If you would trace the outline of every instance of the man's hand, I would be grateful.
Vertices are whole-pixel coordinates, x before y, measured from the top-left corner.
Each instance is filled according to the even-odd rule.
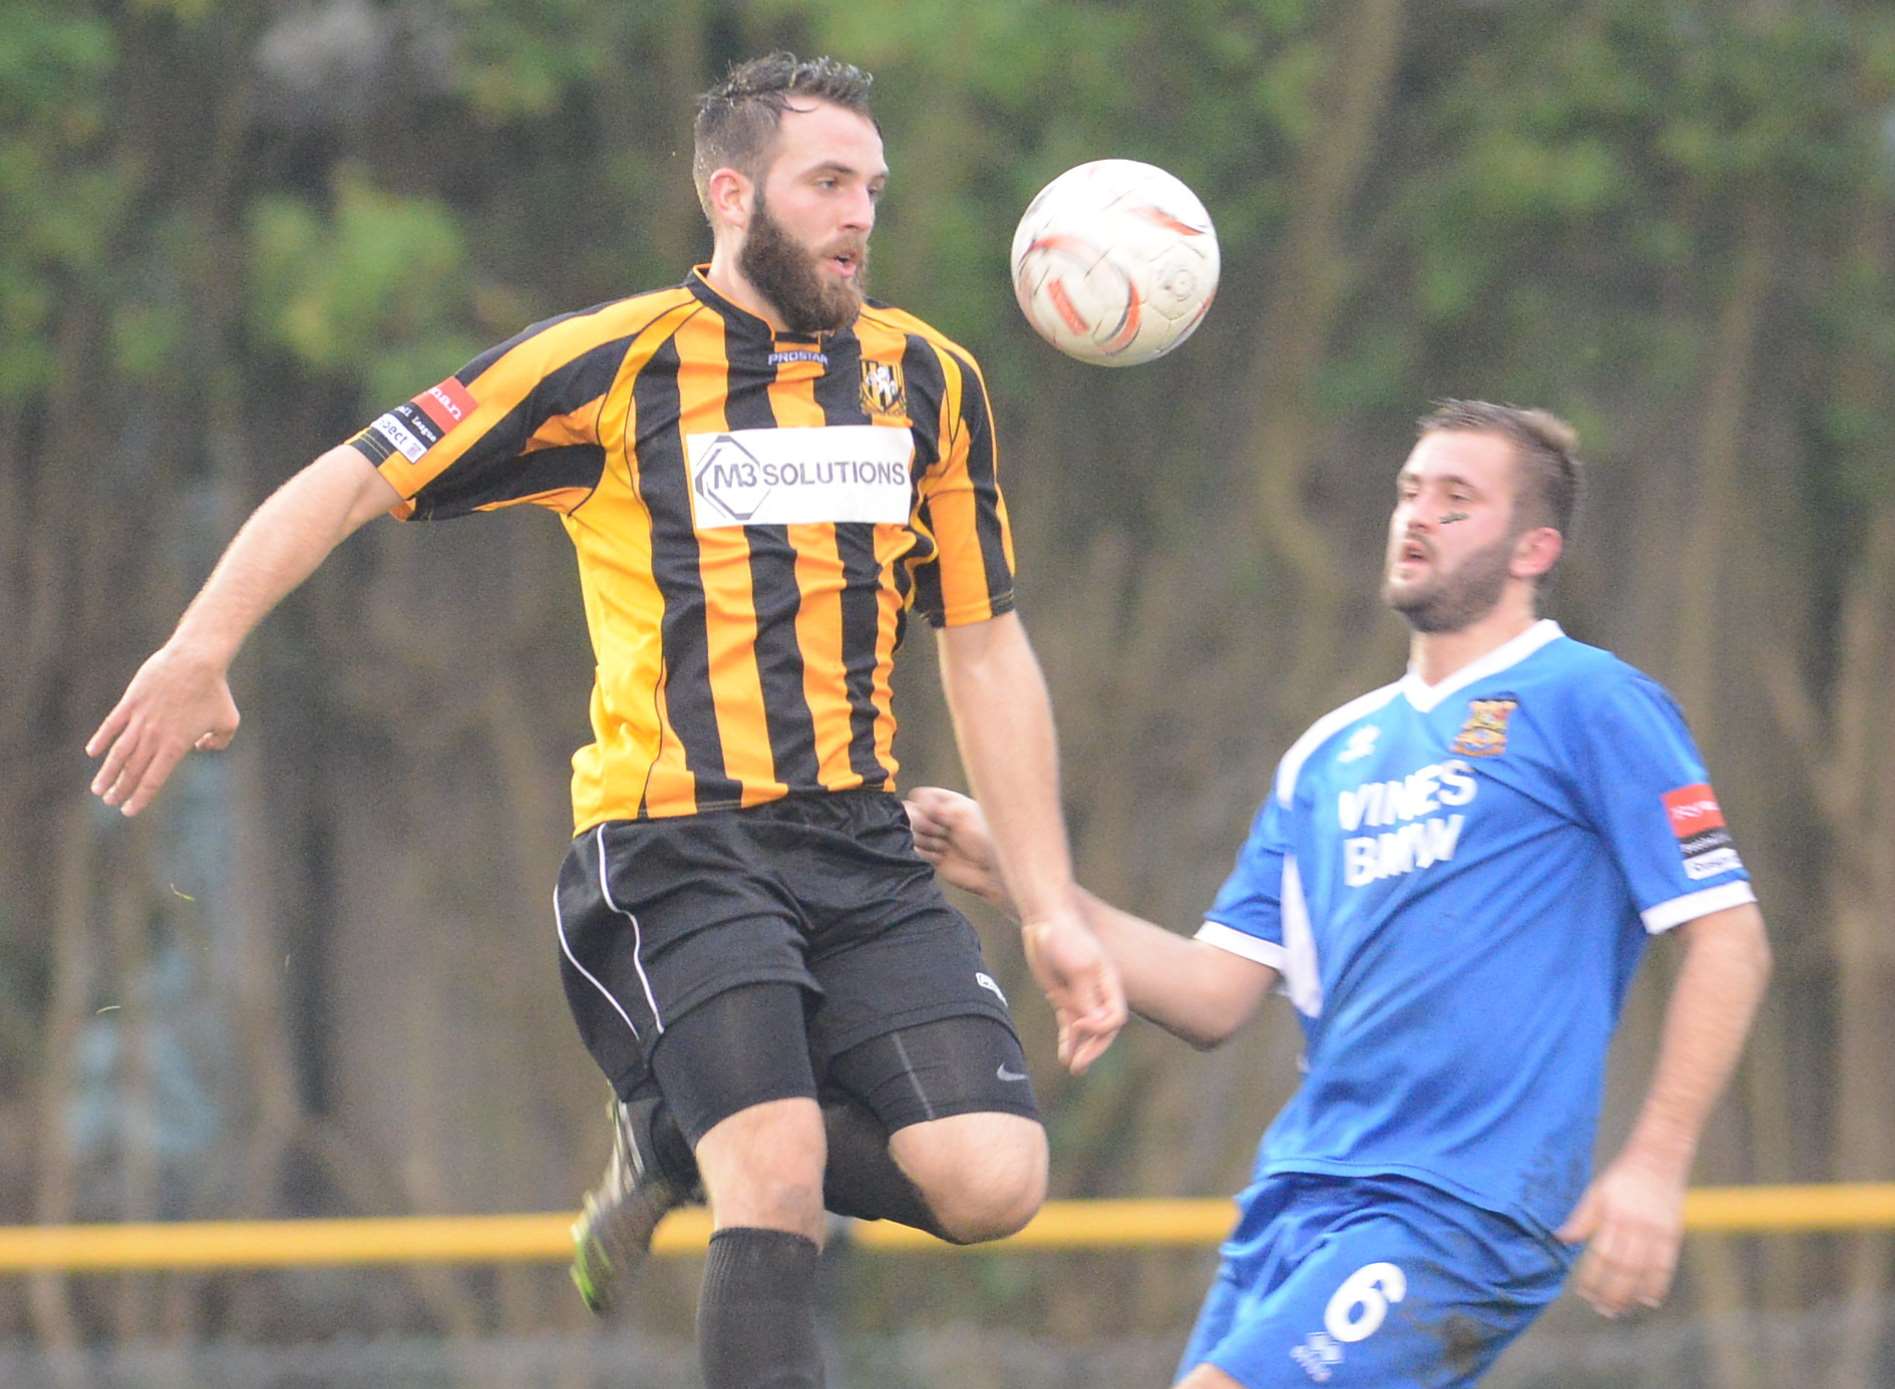
[[[1763,922],[1754,903],[1741,903],[1678,926],[1687,954],[1668,1003],[1657,1068],[1645,1102],[1621,1153],[1588,1190],[1557,1236],[1565,1242],[1590,1242],[1577,1273],[1576,1289],[1598,1312],[1613,1317],[1635,1305],[1658,1306],[1671,1285],[1681,1243],[1685,1190],[1693,1155],[1711,1109],[1731,1075],[1770,973],[1771,957]]]
[[[105,758],[89,788],[109,806],[120,807],[125,815],[135,815],[150,803],[189,749],[217,750],[228,746],[238,727],[239,717],[222,665],[168,645],[146,660],[117,704],[85,745],[87,756]]]
[[[1022,923],[1023,940],[1032,974],[1054,1008],[1058,1029],[1058,1056],[1075,1074],[1084,1072],[1107,1048],[1126,1020],[1127,1010],[1117,969],[1077,910]],[[1018,915],[1001,875],[985,816],[975,800],[943,788],[921,787],[911,792],[905,802],[918,851],[948,881]]]
[[[1058,1059],[1074,1074],[1081,1074],[1107,1049],[1127,1019],[1127,1007],[1119,972],[1076,910],[1056,916],[1021,923],[1028,965],[1056,1014]]]
[[[904,800],[918,852],[950,884],[972,892],[1004,910],[1017,915],[1001,876],[984,813],[974,799],[939,787],[919,787]]]
[[[1637,1306],[1659,1307],[1671,1285],[1682,1239],[1686,1176],[1669,1165],[1650,1163],[1626,1153],[1594,1181],[1556,1236],[1565,1243],[1589,1243],[1575,1276],[1575,1289],[1595,1310],[1607,1317],[1615,1317]]]

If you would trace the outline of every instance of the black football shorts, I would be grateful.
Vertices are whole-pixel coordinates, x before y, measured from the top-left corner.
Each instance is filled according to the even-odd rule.
[[[804,989],[810,1064],[821,1082],[833,1059],[873,1038],[947,1017],[991,1016],[1017,1041],[1006,1000],[983,961],[976,932],[945,899],[929,866],[917,856],[900,798],[883,790],[791,797],[752,808],[595,826],[574,839],[560,873],[555,906],[564,987],[584,1043],[621,1095],[631,1095],[647,1078],[651,1054],[669,1025],[719,993],[754,983],[787,982]]]

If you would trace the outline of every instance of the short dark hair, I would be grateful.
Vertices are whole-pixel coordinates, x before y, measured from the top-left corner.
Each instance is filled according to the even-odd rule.
[[[718,168],[732,167],[755,179],[762,174],[782,116],[798,97],[827,102],[855,112],[873,121],[869,99],[874,77],[857,66],[826,56],[804,60],[781,50],[732,66],[722,82],[699,97],[694,124],[693,178],[705,216],[710,217],[708,179]]]
[[[1417,422],[1417,437],[1440,431],[1492,432],[1507,438],[1514,446],[1520,468],[1514,502],[1516,525],[1549,525],[1565,536],[1570,535],[1579,502],[1582,483],[1582,465],[1577,455],[1578,433],[1568,422],[1546,410],[1470,400],[1449,399],[1436,402],[1434,409]]]

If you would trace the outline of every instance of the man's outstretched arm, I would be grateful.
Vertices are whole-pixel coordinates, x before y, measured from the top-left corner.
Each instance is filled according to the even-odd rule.
[[[401,498],[361,452],[345,443],[321,455],[265,500],[239,530],[166,643],[143,664],[116,705],[85,745],[88,757],[104,757],[90,790],[129,816],[148,806],[188,750],[225,748],[235,733],[240,718],[228,685],[227,670],[238,648],[264,616],[317,568],[335,546],[369,520],[395,506]]]
[[[1079,894],[1088,924],[1118,969],[1131,1010],[1196,1046],[1207,1049],[1227,1039],[1251,1017],[1280,978],[1276,970],[1154,924],[1107,903],[1081,888]],[[980,803],[942,788],[922,787],[910,793],[907,801],[918,848],[948,882],[981,895],[1004,910],[1017,912],[995,861],[995,842]]]
[[[961,755],[971,782],[984,799],[1001,846],[995,862],[1018,907],[1026,953],[1036,979],[1055,1011],[1059,1032],[1059,1057],[1077,1074],[1106,1050],[1127,1018],[1119,975],[1084,921],[1072,875],[1070,851],[1059,801],[1056,744],[1051,706],[1041,671],[1017,615],[1007,613],[983,622],[942,628],[938,637],[942,680]]]
[[[1658,1306],[1671,1285],[1682,1237],[1684,1195],[1697,1146],[1708,1118],[1736,1066],[1771,969],[1771,954],[1760,913],[1754,904],[1743,904],[1699,918],[1679,927],[1687,953],[1668,1004],[1654,1076],[1628,1141],[1613,1162],[1597,1177],[1558,1234],[1562,1240],[1589,1242],[1574,1283],[1577,1290],[1600,1313],[1612,1317],[1637,1305]]]

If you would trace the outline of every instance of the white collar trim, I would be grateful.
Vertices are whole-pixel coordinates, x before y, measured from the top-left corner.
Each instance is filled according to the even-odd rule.
[[[1400,684],[1401,691],[1412,706],[1422,713],[1429,713],[1456,691],[1521,662],[1544,646],[1565,635],[1559,625],[1551,619],[1540,619],[1524,631],[1484,656],[1455,672],[1438,684],[1430,686],[1417,675],[1412,665]]]

